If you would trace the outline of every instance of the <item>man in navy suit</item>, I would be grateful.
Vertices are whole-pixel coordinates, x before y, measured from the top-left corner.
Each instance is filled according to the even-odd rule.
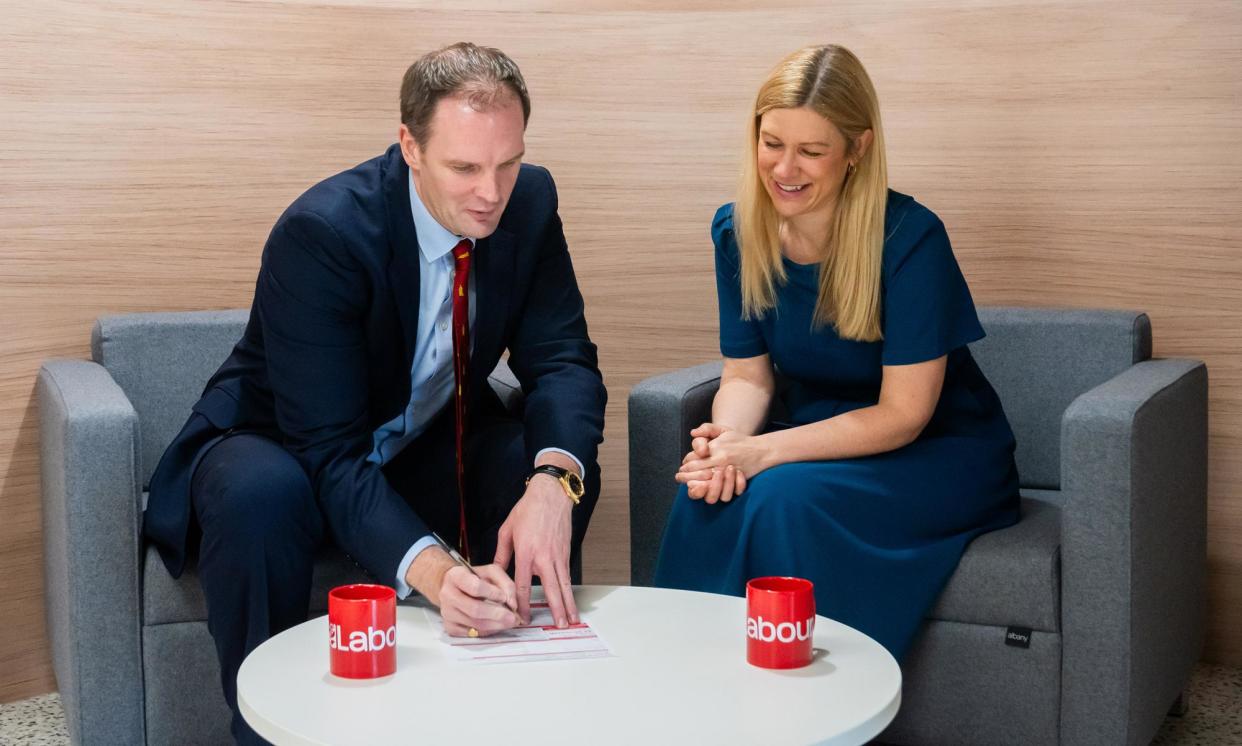
[[[174,577],[196,556],[235,734],[239,741],[258,741],[236,712],[236,673],[245,655],[269,636],[306,619],[314,554],[329,541],[402,596],[417,590],[439,607],[449,634],[488,635],[528,620],[531,578],[538,575],[558,626],[578,621],[571,585],[578,575],[580,546],[599,491],[598,454],[606,395],[557,211],[556,189],[546,169],[521,164],[530,103],[518,66],[500,51],[461,43],[425,55],[409,68],[402,83],[400,141],[384,154],[319,183],[296,200],[277,221],[267,241],[245,334],[213,378],[153,475],[143,528]],[[506,411],[486,380],[504,352],[526,395],[520,419]],[[433,531],[479,562],[474,574],[454,561]]]

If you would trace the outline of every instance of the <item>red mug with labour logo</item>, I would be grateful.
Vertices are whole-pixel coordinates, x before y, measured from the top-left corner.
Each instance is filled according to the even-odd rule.
[[[377,678],[394,674],[396,667],[396,616],[395,591],[388,586],[365,584],[353,584],[336,587],[329,592],[329,614],[330,673],[344,678],[359,679]]]
[[[808,580],[791,577],[763,577],[750,580],[747,584],[747,661],[754,666],[772,669],[790,669],[807,665],[812,661],[814,627],[816,614],[812,583]]]

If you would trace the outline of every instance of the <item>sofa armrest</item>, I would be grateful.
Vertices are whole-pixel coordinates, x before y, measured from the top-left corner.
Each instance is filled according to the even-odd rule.
[[[650,585],[665,524],[676,490],[673,477],[690,445],[689,430],[710,419],[712,401],[719,386],[722,363],[714,362],[680,370],[646,379],[632,388],[628,399],[631,550],[631,584]]]
[[[133,406],[102,365],[80,360],[52,360],[41,366],[37,384],[40,430],[46,620],[55,674],[73,743],[144,743],[143,674],[141,658],[139,561],[141,501],[137,472],[138,419]]]
[[[1062,743],[1148,743],[1169,707],[1187,681],[1203,645],[1206,595],[1207,370],[1199,360],[1161,359],[1142,362],[1078,397],[1066,410],[1061,423],[1062,484],[1065,496],[1062,533]]]

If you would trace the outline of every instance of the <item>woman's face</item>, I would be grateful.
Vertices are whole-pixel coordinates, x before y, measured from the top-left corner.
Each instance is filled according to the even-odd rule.
[[[851,161],[847,141],[835,125],[810,108],[774,108],[761,115],[757,155],[758,170],[764,185],[778,213],[786,219],[832,209],[844,181],[847,168]]]

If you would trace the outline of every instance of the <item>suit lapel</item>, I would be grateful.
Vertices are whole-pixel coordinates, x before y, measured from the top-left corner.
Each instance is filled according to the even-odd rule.
[[[468,375],[471,382],[476,383],[484,381],[494,367],[499,354],[500,339],[504,326],[515,263],[514,236],[501,228],[490,236],[477,242],[475,253],[475,313],[472,351]]]
[[[383,182],[388,215],[389,258],[389,273],[392,283],[392,294],[401,323],[404,346],[403,355],[407,370],[411,367],[416,344],[419,308],[420,270],[419,246],[411,212],[409,188],[409,170],[397,145],[390,148]]]

